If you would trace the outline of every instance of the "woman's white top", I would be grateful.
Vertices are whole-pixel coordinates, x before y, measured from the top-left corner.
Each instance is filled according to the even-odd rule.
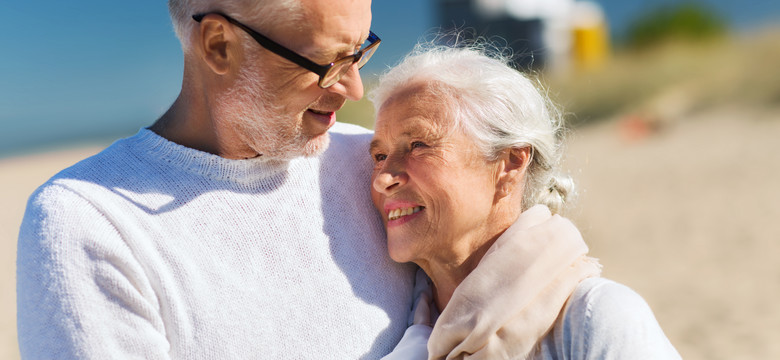
[[[575,290],[549,333],[540,341],[538,350],[532,359],[539,360],[555,360],[664,359],[682,359],[678,353],[662,331],[649,306],[639,294],[624,285],[598,277],[583,280]],[[427,343],[432,327],[421,324],[414,324],[408,328],[403,338],[392,353],[382,359],[388,360],[428,359]],[[434,320],[437,314],[431,314]]]

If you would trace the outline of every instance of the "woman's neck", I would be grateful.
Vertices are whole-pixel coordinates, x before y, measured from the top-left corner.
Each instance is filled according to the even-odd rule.
[[[498,199],[494,205],[482,228],[469,234],[464,234],[460,239],[452,239],[453,248],[439,257],[415,261],[426,273],[432,279],[434,301],[439,310],[443,311],[458,286],[477,266],[489,249],[495,242],[517,219],[521,212],[520,193]]]
[[[476,267],[482,258],[490,247],[500,235],[500,233],[485,241],[474,249],[468,252],[467,256],[460,258],[456,258],[445,262],[437,261],[422,262],[418,264],[432,280],[434,301],[439,310],[443,310],[451,298],[456,288]]]

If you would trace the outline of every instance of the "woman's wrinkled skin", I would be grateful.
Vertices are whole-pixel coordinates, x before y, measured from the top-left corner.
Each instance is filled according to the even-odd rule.
[[[435,88],[425,82],[407,87],[390,97],[379,110],[370,151],[375,164],[372,176],[372,198],[375,206],[381,213],[387,229],[388,249],[391,258],[398,262],[415,262],[434,280],[434,295],[438,308],[443,309],[455,288],[475,267],[486,251],[495,240],[520,214],[522,193],[522,182],[529,154],[528,148],[506,150],[498,160],[488,161],[480,152],[474,142],[451,120],[438,98]]]

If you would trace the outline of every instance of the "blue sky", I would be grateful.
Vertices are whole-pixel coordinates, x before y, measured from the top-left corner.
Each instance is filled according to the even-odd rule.
[[[3,19],[0,23],[0,106],[0,155],[67,141],[132,133],[140,127],[150,124],[168,107],[178,94],[182,75],[181,52],[169,21],[166,1],[145,0],[112,2],[91,0],[63,1],[42,0],[36,1],[3,0],[1,6]],[[382,37],[383,43],[378,53],[363,71],[375,74],[390,65],[411,48],[420,36],[434,27],[433,0],[373,0],[373,30]],[[748,2],[733,0],[702,0],[728,16],[738,28],[780,17],[780,0],[755,0]],[[598,0],[605,7],[612,29],[618,31],[640,12],[655,5],[674,0]]]

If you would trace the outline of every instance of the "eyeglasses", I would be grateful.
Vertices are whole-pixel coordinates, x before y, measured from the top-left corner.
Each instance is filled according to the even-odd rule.
[[[343,75],[347,73],[352,65],[357,63],[358,69],[362,68],[368,61],[374,53],[381,41],[377,35],[370,31],[367,40],[370,44],[355,53],[336,60],[326,65],[321,65],[314,62],[281,45],[232,18],[222,13],[212,13],[223,17],[229,22],[235,25],[243,30],[253,37],[261,46],[274,53],[318,75],[319,75],[318,87],[327,88],[333,85],[339,81]],[[199,23],[208,13],[192,15],[192,18]]]

